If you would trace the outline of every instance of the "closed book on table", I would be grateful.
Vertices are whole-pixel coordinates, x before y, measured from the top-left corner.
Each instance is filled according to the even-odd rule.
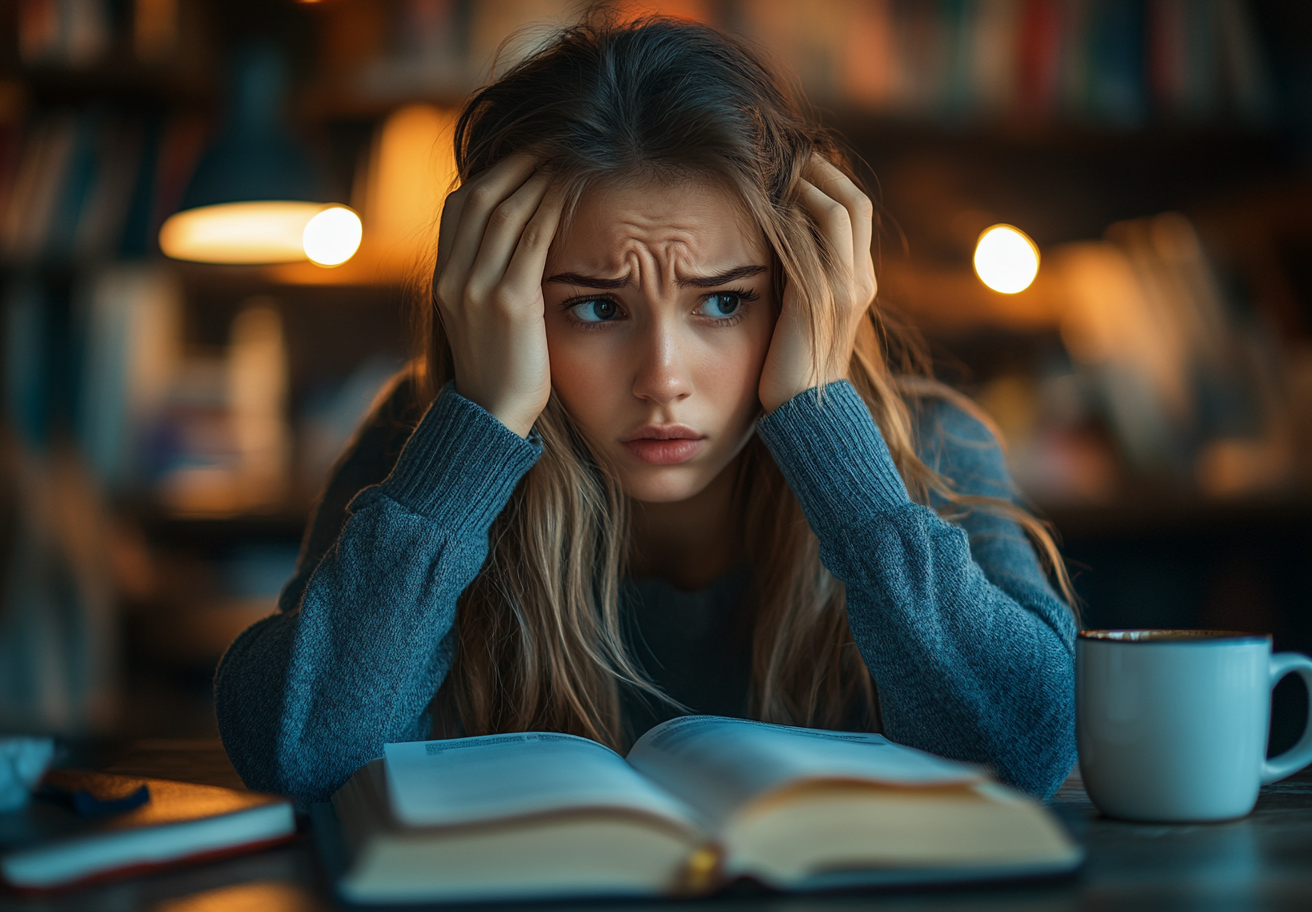
[[[45,776],[47,786],[58,791],[58,798],[37,795],[25,808],[0,814],[0,882],[21,891],[57,888],[247,851],[290,839],[296,833],[293,807],[283,798],[212,786],[90,772],[53,771]],[[77,803],[107,806],[111,812],[89,817],[77,810],[73,799],[80,791],[87,800]],[[127,811],[113,814],[113,803],[138,795],[143,785],[148,790],[143,802]]]
[[[552,733],[527,733],[386,745],[385,756],[364,766],[327,803],[314,807],[315,828],[343,899],[357,903],[452,902],[606,896],[684,896],[711,893],[744,878],[784,892],[1041,876],[1071,871],[1082,861],[1082,852],[1044,805],[991,779],[982,770],[895,744],[879,735],[803,729],[709,716],[687,716],[657,726],[640,739],[625,758],[588,739]]]

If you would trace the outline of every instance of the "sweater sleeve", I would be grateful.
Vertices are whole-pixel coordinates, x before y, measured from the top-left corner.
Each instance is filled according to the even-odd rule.
[[[1074,703],[1074,620],[1071,611],[1052,590],[1029,542],[1016,523],[975,510],[954,523],[911,501],[883,438],[862,399],[850,384],[843,381],[798,395],[758,422],[758,429],[801,504],[820,542],[822,562],[845,586],[851,632],[877,685],[885,733],[892,739],[948,757],[987,764],[1006,782],[1045,798],[1054,792],[1075,764]],[[921,420],[922,458],[954,482],[959,493],[1009,497],[1012,489],[997,442],[983,426],[956,409],[940,404],[927,408]]]
[[[326,798],[363,764],[380,755],[385,742],[422,739],[430,730],[428,706],[452,664],[457,599],[478,574],[488,551],[488,531],[517,484],[541,453],[540,443],[519,438],[487,412],[448,388],[438,396],[406,443],[389,477],[355,496],[334,542],[317,562],[300,572],[283,591],[279,612],[256,623],[235,640],[220,663],[215,682],[216,710],[223,743],[236,769],[250,788],[290,795],[302,803]]]

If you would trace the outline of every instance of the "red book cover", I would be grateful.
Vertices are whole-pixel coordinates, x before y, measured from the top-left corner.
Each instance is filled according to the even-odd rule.
[[[51,771],[43,782],[47,788],[22,809],[0,814],[0,880],[9,888],[25,891],[54,889],[134,875],[151,870],[252,850],[294,838],[296,830],[294,813],[290,803],[280,797],[211,786],[80,771]],[[144,785],[148,793],[144,802],[120,813],[111,812],[115,804],[132,804]],[[112,808],[107,814],[87,816],[87,804]]]
[[[1017,45],[1019,74],[1019,107],[1024,114],[1035,116],[1050,114],[1057,105],[1060,71],[1061,20],[1056,0],[1026,0],[1020,19],[1020,33]]]

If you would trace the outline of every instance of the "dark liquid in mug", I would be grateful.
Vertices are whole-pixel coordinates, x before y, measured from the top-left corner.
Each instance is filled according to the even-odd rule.
[[[1189,629],[1143,629],[1139,630],[1086,630],[1079,633],[1081,639],[1126,643],[1145,642],[1190,642],[1224,640],[1236,641],[1241,640],[1260,641],[1269,639],[1269,635],[1232,630]]]

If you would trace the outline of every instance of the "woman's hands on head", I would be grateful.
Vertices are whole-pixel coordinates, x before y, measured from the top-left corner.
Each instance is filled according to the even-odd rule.
[[[835,166],[815,155],[802,175],[800,202],[816,222],[839,267],[839,282],[832,290],[832,321],[817,320],[814,334],[792,282],[785,288],[781,310],[762,372],[758,396],[767,414],[803,391],[845,378],[859,324],[874,300],[877,287],[871,250],[874,208],[869,198]]]
[[[548,400],[551,388],[542,288],[544,266],[561,214],[562,200],[535,158],[521,154],[504,159],[447,196],[441,219],[437,260],[432,284],[434,301],[452,352],[456,392],[485,409],[521,437],[527,437]]]
[[[519,153],[500,162],[448,195],[442,215],[432,293],[452,352],[456,391],[488,411],[515,433],[526,437],[549,399],[551,386],[542,283],[547,256],[561,217],[562,200],[535,158]],[[814,333],[794,285],[787,286],[759,383],[759,398],[768,413],[801,392],[845,377],[858,325],[875,298],[876,284],[872,255],[873,204],[848,177],[827,161],[815,156],[803,173],[800,201],[816,222],[838,266],[839,279],[832,291],[831,320],[816,320]]]

